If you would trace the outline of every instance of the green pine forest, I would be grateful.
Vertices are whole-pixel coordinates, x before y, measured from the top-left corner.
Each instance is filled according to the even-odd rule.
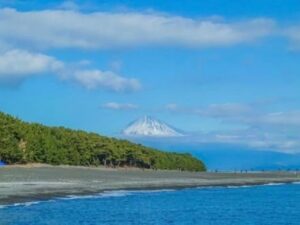
[[[49,127],[34,123],[28,123],[7,114],[0,112],[0,160],[8,164],[17,164],[40,163],[55,165],[101,166],[114,167],[136,167],[150,169],[181,170],[190,171],[206,171],[204,163],[188,154],[184,154],[163,152],[155,149],[132,143],[126,140],[120,140],[115,138],[105,137],[95,133],[90,133],[82,131],[69,129],[62,127]]]

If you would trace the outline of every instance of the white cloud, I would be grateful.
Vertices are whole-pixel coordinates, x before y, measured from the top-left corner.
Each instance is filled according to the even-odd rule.
[[[294,111],[278,112],[267,113],[263,114],[263,113],[257,116],[253,116],[247,117],[241,119],[241,122],[247,123],[251,125],[258,126],[274,126],[295,127],[300,127],[300,113],[299,109]]]
[[[242,125],[243,129],[235,130],[231,129],[223,130],[224,131],[218,130],[205,134],[195,135],[191,137],[192,141],[205,142],[212,142],[245,145],[253,148],[262,149],[267,149],[288,152],[300,152],[300,111],[298,110],[282,112],[266,112],[260,108],[255,104],[228,103],[224,104],[214,104],[204,107],[199,108],[191,107],[181,107],[176,104],[170,104],[165,107],[171,112],[196,115],[197,116],[216,119],[222,123]]]
[[[292,48],[296,50],[299,50],[300,48],[300,26],[294,26],[289,28],[284,31],[285,36],[286,36],[291,40],[292,44]]]
[[[225,46],[254,41],[255,40],[269,35],[273,29],[274,23],[271,19],[258,18],[237,22],[226,22],[216,21],[212,19],[196,19],[178,16],[171,16],[158,14],[136,13],[131,12],[121,13],[101,12],[89,13],[61,10],[50,10],[22,12],[7,8],[5,9],[0,9],[0,42],[7,42],[14,45],[22,45],[40,48],[88,48],[93,49],[125,47],[144,45],[165,45],[188,46],[200,47],[215,46]]]
[[[256,105],[252,104],[232,103],[226,103],[222,104],[212,104],[205,107],[182,107],[176,104],[170,104],[166,105],[166,109],[171,112],[197,115],[201,117],[205,117],[218,119],[224,122],[233,123],[231,122],[239,123],[250,126],[260,127],[265,126],[273,126],[296,127],[300,127],[300,110],[294,110],[282,112],[266,112]]]
[[[204,107],[183,107],[173,103],[165,106],[166,109],[171,112],[178,112],[183,113],[194,114],[202,117],[223,118],[230,118],[239,117],[255,113],[253,109],[250,105],[246,104],[236,103],[212,104]]]
[[[105,89],[118,92],[135,91],[139,90],[141,86],[140,82],[136,79],[130,78],[126,78],[110,71],[103,71],[95,69],[93,70],[82,70],[79,68],[73,69],[71,64],[66,64],[50,56],[44,54],[36,53],[18,49],[14,49],[0,54],[0,83],[19,83],[28,77],[35,75],[42,75],[47,73],[51,73],[66,81],[74,81],[89,89]],[[78,66],[82,66],[80,61]],[[82,65],[86,67],[86,64]]]
[[[175,111],[179,110],[179,106],[177,104],[173,103],[170,103],[166,105],[165,108],[170,111]]]
[[[128,103],[122,103],[110,102],[105,104],[104,103],[101,107],[106,109],[117,110],[133,110],[138,109],[138,106],[134,104]]]
[[[79,71],[74,71],[72,75],[68,78],[77,82],[83,86],[89,89],[93,89],[102,88],[112,90],[118,92],[135,91],[140,90],[141,86],[140,82],[136,79],[123,77],[110,71],[92,70],[77,70]]]
[[[282,152],[289,153],[300,153],[300,134],[298,133],[292,136],[288,133],[283,132],[276,130],[267,130],[254,128],[244,128],[246,129],[228,130],[218,130],[211,132],[205,132],[191,133],[187,136],[185,136],[184,140],[178,140],[181,141],[185,141],[189,143],[215,143],[235,145],[242,146],[246,146],[253,149],[262,150],[266,150]]]
[[[0,54],[0,80],[5,81],[18,81],[23,79],[29,76],[35,75],[39,75],[45,73],[52,72],[56,72],[63,68],[63,63],[62,63],[54,58],[43,54],[29,52],[23,50],[15,49]]]
[[[196,108],[195,113],[201,116],[213,117],[217,118],[221,117],[222,118],[238,117],[248,115],[253,113],[253,109],[248,105],[247,104],[233,103],[226,103],[224,104],[213,104],[208,106],[208,107],[197,109]]]
[[[248,129],[232,131],[215,132],[207,134],[206,138],[213,142],[225,143],[232,144],[245,145],[253,148],[269,150],[275,150],[283,152],[289,152],[291,153],[296,152],[300,152],[300,135],[291,136],[287,133],[269,129],[270,130],[252,129],[250,128]]]

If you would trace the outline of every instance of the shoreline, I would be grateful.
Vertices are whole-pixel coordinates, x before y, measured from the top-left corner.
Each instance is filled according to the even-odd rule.
[[[97,168],[61,167],[51,166],[43,166],[41,167],[33,167],[27,168],[21,167],[4,167],[0,168],[0,205],[4,206],[38,201],[42,201],[71,196],[101,195],[106,192],[119,191],[141,191],[171,189],[175,189],[215,187],[228,187],[249,186],[264,185],[272,183],[277,184],[284,184],[300,182],[300,173],[281,172],[238,173],[232,173],[188,172],[166,171],[133,170]]]
[[[68,200],[84,198],[104,197],[106,193],[108,194],[116,192],[116,193],[121,192],[143,192],[159,191],[157,192],[184,190],[184,189],[205,188],[245,188],[245,187],[249,188],[258,186],[277,185],[285,185],[299,183],[300,181],[292,181],[288,182],[282,182],[260,183],[242,184],[216,185],[192,186],[188,186],[176,187],[172,186],[168,187],[164,186],[165,187],[145,188],[141,188],[119,189],[113,189],[103,190],[99,192],[83,192],[70,195],[69,193],[64,193],[55,194],[57,193],[46,194],[38,195],[40,194],[24,197],[26,196],[20,197],[13,197],[9,198],[3,202],[0,201],[0,209],[8,207],[12,207],[22,205],[26,206],[40,203],[49,201],[62,200]]]

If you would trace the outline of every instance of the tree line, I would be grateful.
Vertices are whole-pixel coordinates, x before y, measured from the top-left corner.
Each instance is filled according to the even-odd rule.
[[[151,169],[181,170],[194,171],[206,171],[204,163],[188,154],[170,153],[160,151],[124,140],[102,136],[98,134],[75,130],[68,129],[63,127],[49,127],[34,123],[27,123],[7,114],[0,112],[0,160],[8,164],[44,163],[54,165],[69,165],[92,166],[123,167],[135,167]]]

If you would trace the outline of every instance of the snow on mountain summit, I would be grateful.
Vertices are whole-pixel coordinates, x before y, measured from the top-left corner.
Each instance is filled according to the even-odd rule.
[[[179,131],[163,122],[155,119],[149,116],[145,116],[131,123],[128,127],[124,129],[122,133],[127,136],[140,136],[159,137],[168,137],[183,136],[183,134]]]

